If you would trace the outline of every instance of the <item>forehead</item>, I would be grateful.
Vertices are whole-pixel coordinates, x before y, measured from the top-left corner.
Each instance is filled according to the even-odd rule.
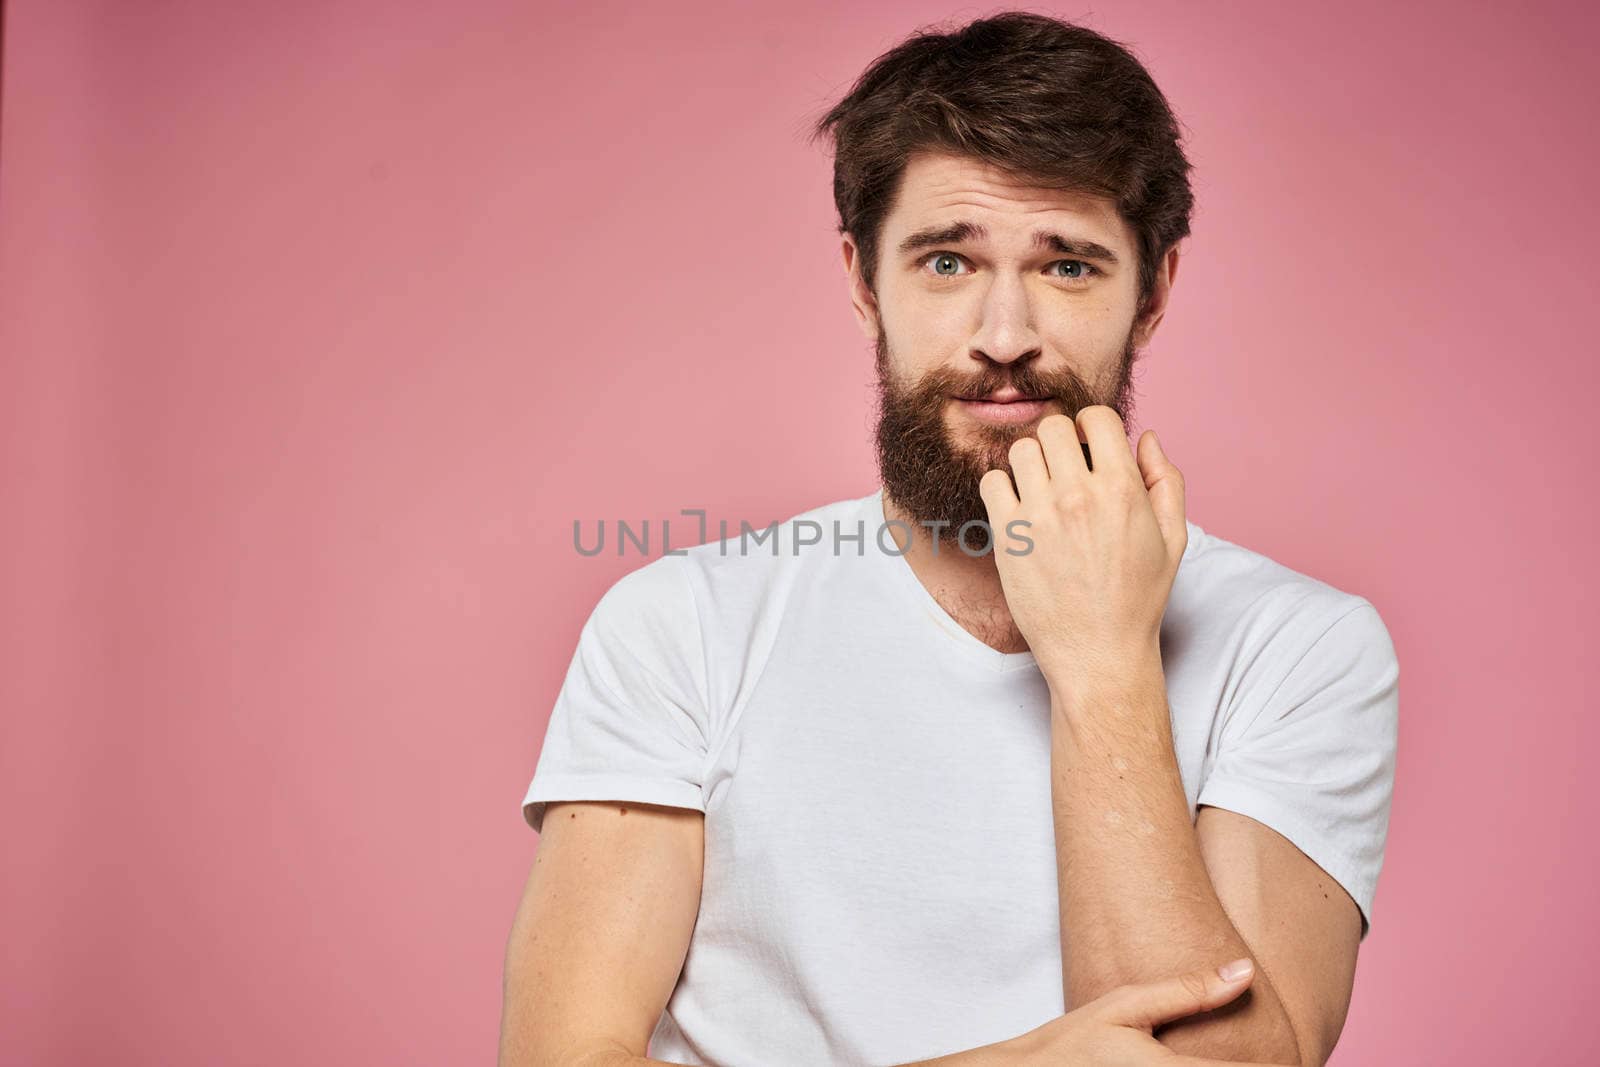
[[[1133,235],[1111,199],[1093,194],[1036,186],[1013,174],[979,159],[937,152],[919,152],[908,159],[895,200],[884,223],[885,235],[906,233],[933,224],[980,219],[996,241],[1027,240],[1035,228],[1048,225],[1078,238],[1096,241],[1116,251],[1132,250]]]

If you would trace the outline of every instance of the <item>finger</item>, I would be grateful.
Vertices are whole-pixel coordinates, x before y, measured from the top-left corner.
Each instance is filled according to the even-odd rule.
[[[1091,456],[1091,468],[1094,473],[1109,473],[1136,480],[1140,475],[1132,449],[1128,443],[1126,426],[1114,409],[1106,405],[1091,405],[1079,410],[1076,416],[1077,426],[1081,429]]]
[[[1036,500],[1045,497],[1049,488],[1049,477],[1039,441],[1032,437],[1024,437],[1014,441],[1009,450],[1011,472],[1016,484],[1017,495],[1020,501]]]
[[[1050,478],[1066,482],[1076,477],[1087,477],[1089,469],[1082,444],[1078,436],[1078,428],[1072,417],[1058,413],[1044,416],[1034,433],[1041,445]]]
[[[1252,961],[1242,959],[1218,968],[1209,968],[1154,982],[1121,987],[1109,995],[1108,1020],[1123,1025],[1151,1031],[1161,1023],[1211,1010],[1235,999],[1249,986],[1255,972]],[[1222,976],[1232,967],[1243,972],[1230,979]]]
[[[1181,560],[1187,541],[1185,483],[1181,472],[1165,454],[1154,431],[1148,430],[1139,438],[1137,455],[1143,481],[1165,542],[1174,563]]]
[[[1015,510],[1019,502],[1010,476],[1005,470],[991,469],[984,474],[980,480],[979,487],[980,495],[986,507],[991,526],[1000,524],[1005,516]]]

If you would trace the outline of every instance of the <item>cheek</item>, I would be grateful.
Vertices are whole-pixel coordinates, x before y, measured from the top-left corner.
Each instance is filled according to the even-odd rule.
[[[1079,351],[1114,355],[1119,354],[1133,324],[1134,312],[1131,300],[1125,302],[1109,299],[1102,302],[1096,302],[1086,307],[1083,312],[1064,325],[1064,330],[1071,338],[1075,349]]]
[[[971,332],[959,310],[937,301],[918,301],[915,294],[897,294],[897,298],[880,305],[881,319],[896,365],[913,370],[922,370],[949,360],[951,353],[964,351]]]
[[[976,311],[959,300],[947,297],[932,298],[927,294],[910,292],[895,305],[895,312],[890,322],[890,336],[895,342],[909,347],[908,355],[916,359],[936,361],[949,358],[951,353],[964,352],[973,335]]]
[[[1109,354],[1120,352],[1126,330],[1116,309],[1096,307],[1057,324],[1048,337],[1047,347],[1083,360],[1096,360]]]

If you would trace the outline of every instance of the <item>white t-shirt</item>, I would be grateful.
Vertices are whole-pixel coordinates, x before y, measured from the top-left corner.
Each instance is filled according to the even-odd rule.
[[[524,801],[524,818],[537,831],[550,800],[631,800],[704,811],[704,875],[700,909],[680,978],[650,1040],[651,1057],[726,1067],[900,1064],[1003,1041],[1062,1013],[1057,872],[1049,778],[1049,692],[1031,653],[1001,654],[962,628],[925,589],[885,528],[881,491],[810,510],[785,522],[763,543],[734,535],[645,563],[610,587],[583,628]],[[1339,882],[1361,907],[1365,936],[1384,850],[1395,762],[1399,668],[1387,629],[1372,604],[1189,524],[1187,545],[1164,616],[1160,640],[1176,751],[1188,800],[1247,814],[1283,834]]]

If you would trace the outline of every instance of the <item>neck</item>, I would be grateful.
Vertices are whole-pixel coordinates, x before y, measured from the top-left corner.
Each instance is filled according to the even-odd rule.
[[[952,540],[938,540],[931,529],[920,524],[894,502],[886,490],[883,497],[885,517],[906,524],[888,527],[910,568],[929,593],[963,628],[998,651],[1010,653],[1026,651],[1028,646],[1016,628],[1006,601],[992,551],[973,557]],[[912,531],[909,548],[906,542],[906,527]]]

